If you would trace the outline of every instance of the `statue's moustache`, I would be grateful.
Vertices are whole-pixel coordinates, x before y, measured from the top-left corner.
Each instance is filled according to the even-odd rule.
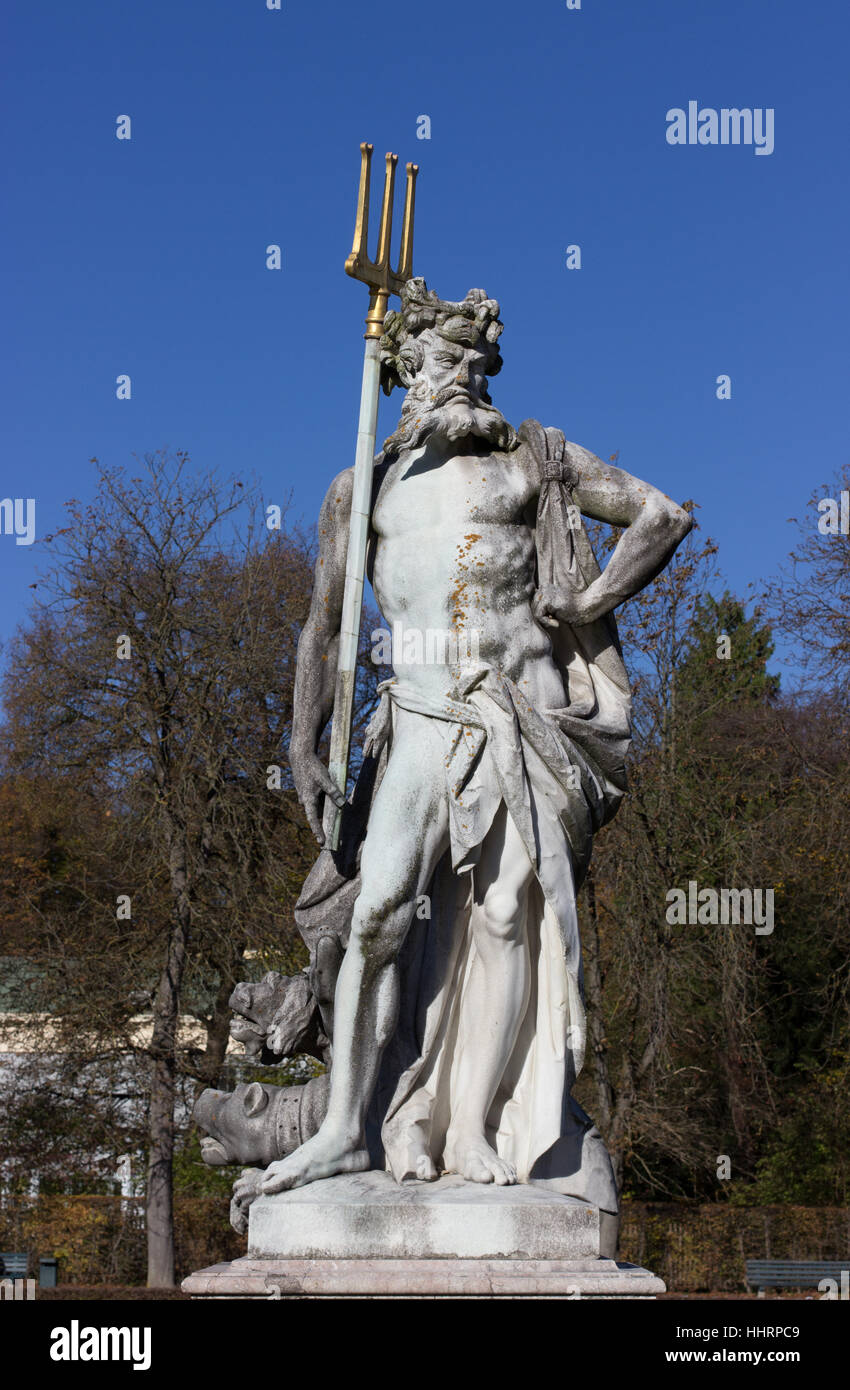
[[[452,384],[437,391],[429,403],[429,409],[437,409],[455,399],[460,399],[476,408],[485,409],[493,409],[479,398],[474,398],[468,389]]]

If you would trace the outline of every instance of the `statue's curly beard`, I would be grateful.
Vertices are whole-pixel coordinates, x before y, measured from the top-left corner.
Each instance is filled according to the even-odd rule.
[[[490,405],[474,402],[467,393],[461,392],[453,385],[440,390],[425,406],[412,389],[406,396],[398,428],[384,443],[385,457],[417,449],[429,439],[441,439],[453,443],[473,435],[505,452],[516,447],[517,437],[515,430],[498,410]]]

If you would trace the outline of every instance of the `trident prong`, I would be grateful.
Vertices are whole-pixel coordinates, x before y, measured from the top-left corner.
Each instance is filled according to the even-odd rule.
[[[370,193],[370,167],[373,148],[371,144],[361,143],[361,169],[355,230],[352,250],[345,263],[346,272],[370,288],[370,302],[366,320],[366,338],[380,338],[390,293],[400,295],[403,285],[412,276],[412,263],[415,184],[418,166],[409,162],[406,167],[406,185],[400,254],[397,268],[394,272],[390,266],[395,170],[398,157],[392,153],[387,153],[377,257],[375,261],[370,260],[368,254],[369,199]]]

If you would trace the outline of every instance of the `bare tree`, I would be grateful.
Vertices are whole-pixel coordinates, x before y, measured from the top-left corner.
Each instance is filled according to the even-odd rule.
[[[178,1082],[182,1069],[206,1083],[216,1079],[227,1043],[227,1004],[246,946],[266,946],[284,957],[298,948],[289,917],[292,899],[313,851],[292,790],[286,765],[297,639],[309,603],[311,548],[297,533],[265,526],[258,495],[238,481],[192,475],[186,454],[159,454],[147,457],[138,477],[97,467],[97,494],[92,504],[68,503],[68,523],[53,539],[54,563],[39,587],[36,611],[12,644],[4,692],[14,766],[26,775],[46,774],[84,788],[101,807],[101,836],[76,884],[76,912],[42,914],[53,960],[64,958],[66,1025],[106,1048],[143,1050],[150,1059],[147,1209],[149,1285],[173,1285],[172,1167]],[[211,993],[198,1036],[183,1037],[187,994]],[[147,1032],[136,1025],[141,995],[152,1018]]]
[[[770,1100],[757,1033],[759,975],[751,938],[694,927],[683,930],[667,922],[667,892],[695,877],[703,885],[740,882],[748,854],[744,821],[735,822],[735,805],[759,766],[746,717],[775,695],[776,683],[763,669],[771,648],[757,614],[747,619],[742,606],[730,597],[712,600],[708,586],[716,581],[714,542],[701,540],[696,528],[653,584],[624,608],[619,625],[633,681],[635,743],[630,763],[630,792],[617,819],[600,835],[582,909],[589,1038],[588,1088],[594,1092],[591,1102],[610,1147],[618,1181],[632,1180],[666,1195],[681,1195],[712,1168],[731,1115],[740,1161],[752,1163],[751,1099],[758,1077],[762,1100]],[[733,632],[735,661],[715,661],[715,642],[725,625]],[[734,732],[721,739],[723,720],[740,707],[746,711]]]
[[[797,522],[798,540],[782,572],[765,586],[764,594],[775,630],[791,640],[795,658],[805,672],[822,687],[838,692],[844,701],[850,700],[850,538],[842,528],[850,508],[850,467],[845,467],[830,483],[812,493],[806,518]]]

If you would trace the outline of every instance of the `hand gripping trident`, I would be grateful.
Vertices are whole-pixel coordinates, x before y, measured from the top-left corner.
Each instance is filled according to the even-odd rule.
[[[357,657],[370,518],[380,377],[380,341],[390,293],[400,295],[404,283],[411,278],[415,184],[418,166],[408,162],[400,255],[396,272],[389,267],[396,155],[387,152],[381,221],[376,262],[369,260],[367,248],[372,145],[363,143],[356,223],[352,251],[345,263],[346,273],[366,284],[370,291],[369,308],[366,317],[365,350],[342,613],[329,762],[329,775],[344,796],[347,782]],[[341,812],[326,796],[323,821],[326,847],[338,849]]]

